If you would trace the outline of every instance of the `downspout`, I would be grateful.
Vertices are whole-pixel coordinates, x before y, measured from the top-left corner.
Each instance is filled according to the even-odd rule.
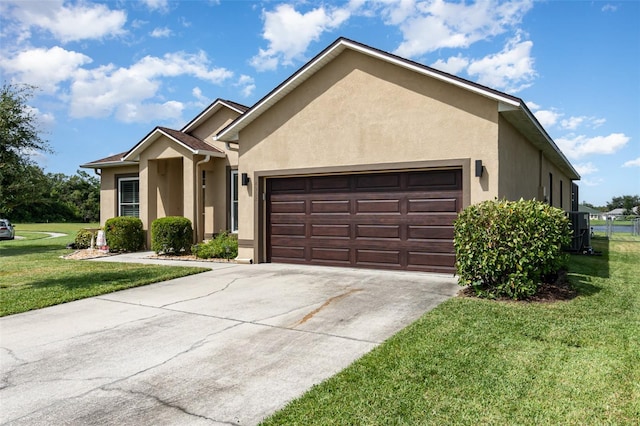
[[[101,176],[101,169],[95,168],[94,169],[94,173],[99,176]]]
[[[201,226],[203,225],[204,205],[204,199],[200,200],[202,197],[202,190],[201,177],[200,173],[199,166],[210,161],[211,155],[207,154],[204,159],[196,163],[196,181],[197,185],[196,196],[197,213],[196,222],[196,234],[197,236],[202,228],[202,235],[204,240],[204,230]],[[202,202],[202,212],[199,207]],[[199,238],[196,239],[199,240]]]

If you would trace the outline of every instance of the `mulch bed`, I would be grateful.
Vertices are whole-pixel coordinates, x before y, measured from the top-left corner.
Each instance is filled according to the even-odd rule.
[[[108,252],[96,249],[80,249],[82,250],[77,250],[65,256],[60,256],[64,259],[75,260],[83,260],[109,256],[112,255]]]
[[[527,299],[515,301],[509,298],[502,298],[496,299],[500,301],[522,303],[551,303],[561,301],[567,301],[577,297],[577,291],[573,289],[569,281],[566,271],[560,271],[555,281],[543,283],[536,294]],[[472,287],[467,287],[460,291],[459,295],[463,297],[477,297]]]

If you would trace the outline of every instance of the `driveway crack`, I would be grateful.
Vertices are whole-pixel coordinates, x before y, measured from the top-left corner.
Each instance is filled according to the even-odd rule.
[[[129,394],[136,396],[141,396],[152,399],[157,402],[163,406],[168,408],[175,409],[187,415],[207,420],[212,422],[221,423],[232,425],[240,425],[232,422],[222,421],[222,422],[200,414],[195,413],[190,411],[178,404],[174,402],[165,400],[156,395],[140,391],[136,391],[128,389],[125,389],[118,387],[107,388],[107,386],[104,386],[99,389],[107,392],[112,391],[117,391]]]
[[[164,308],[173,305],[181,303],[200,299],[208,297],[214,294],[222,292],[226,290],[233,284],[241,278],[234,278],[222,288],[211,292],[207,294],[177,301],[163,305],[160,306],[160,308]]]

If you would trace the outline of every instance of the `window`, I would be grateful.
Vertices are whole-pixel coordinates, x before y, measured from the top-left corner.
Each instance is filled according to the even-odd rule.
[[[120,178],[118,181],[118,192],[119,196],[118,205],[118,212],[119,216],[128,216],[139,217],[139,178],[135,177],[128,178]]]
[[[230,213],[231,223],[230,229],[233,233],[238,231],[238,170],[231,170],[230,179]]]

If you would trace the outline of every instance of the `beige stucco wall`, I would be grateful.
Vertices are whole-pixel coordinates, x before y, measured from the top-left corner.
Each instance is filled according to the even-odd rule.
[[[100,207],[100,225],[103,226],[108,219],[118,216],[118,202],[117,181],[118,177],[123,177],[138,176],[138,167],[134,165],[135,166],[113,167],[103,168],[101,171]]]
[[[189,219],[195,225],[196,214],[195,193],[195,179],[194,162],[198,160],[186,149],[165,137],[160,137],[140,153],[139,161],[140,179],[140,217],[147,232],[147,243],[150,247],[151,236],[149,230],[151,224],[156,218],[179,212],[182,207],[181,215]],[[179,189],[175,188],[175,183],[182,184],[181,194],[176,193]],[[172,161],[157,161],[170,159]],[[182,203],[181,207],[175,203]]]
[[[499,197],[511,200],[523,199],[539,199],[540,182],[539,178],[540,172],[540,163],[541,155],[538,149],[519,133],[511,124],[501,117],[499,121],[500,125],[499,134]]]
[[[495,101],[381,61],[347,50],[240,132],[240,172],[247,172],[252,178],[252,186],[239,188],[241,257],[259,261],[257,249],[262,242],[258,233],[259,179],[255,178],[267,172],[282,170],[282,174],[333,172],[339,169],[347,171],[351,168],[378,170],[413,167],[419,162],[422,168],[446,165],[452,158],[457,165],[468,164],[479,158],[484,162],[485,174],[481,179],[470,176],[469,170],[465,170],[463,186],[470,204],[498,196],[498,107]]]
[[[568,176],[557,167],[553,163],[510,124],[504,118],[500,118],[499,143],[499,197],[514,200],[522,198],[527,199],[535,199],[548,202],[552,191],[553,206],[568,210],[571,206],[571,181]],[[553,189],[549,184],[549,173],[553,173]],[[562,198],[559,192],[562,185]]]
[[[213,158],[207,163],[201,166],[206,172],[204,211],[204,234],[199,238],[206,238],[212,235],[229,229],[229,206],[230,202],[229,183],[229,174],[231,169],[238,169],[238,144],[229,144],[215,140],[215,136],[220,130],[228,125],[241,114],[228,108],[223,107],[205,121],[189,131],[190,133],[222,151],[226,154],[226,158]]]

